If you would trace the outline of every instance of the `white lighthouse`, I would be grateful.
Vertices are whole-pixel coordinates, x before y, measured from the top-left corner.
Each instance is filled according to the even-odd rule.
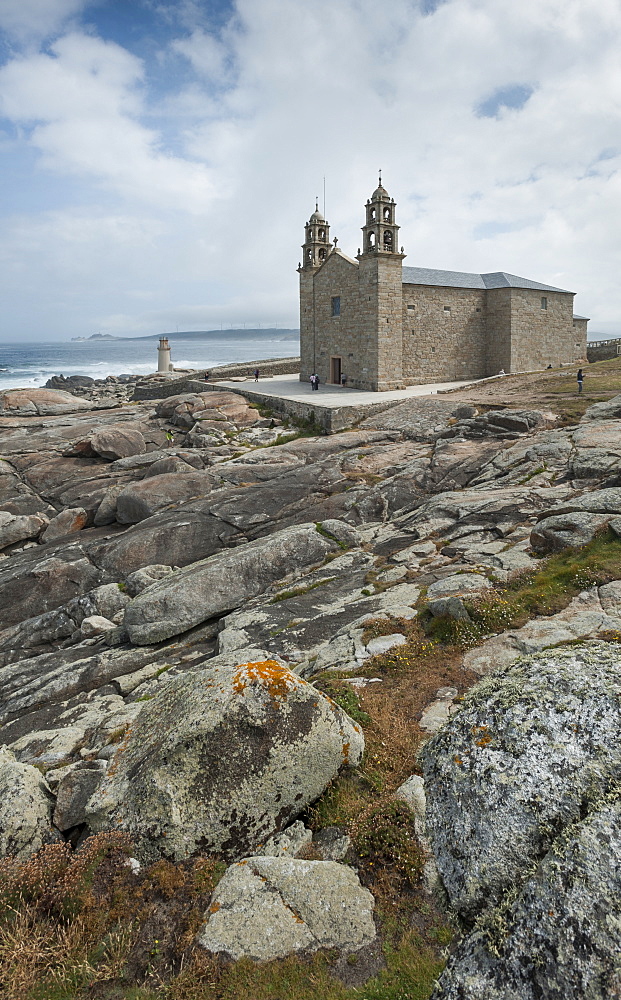
[[[171,359],[171,350],[168,339],[167,337],[161,337],[159,341],[158,354],[158,373],[169,372],[172,370]]]

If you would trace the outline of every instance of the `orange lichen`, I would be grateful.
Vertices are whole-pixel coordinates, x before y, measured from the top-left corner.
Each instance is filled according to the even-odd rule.
[[[209,912],[213,914],[219,911],[221,907],[221,905],[218,901],[214,901],[209,908]]]
[[[455,764],[459,765],[463,765],[464,761],[457,755],[455,755],[453,759]]]
[[[293,688],[304,683],[301,679],[297,677],[286,667],[282,666],[274,660],[244,663],[239,666],[233,678],[233,689],[236,694],[242,694],[249,685],[258,684],[267,689],[273,700],[283,700]]]

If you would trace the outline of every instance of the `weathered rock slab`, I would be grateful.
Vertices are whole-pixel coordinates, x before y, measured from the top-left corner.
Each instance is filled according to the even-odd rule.
[[[370,892],[361,886],[358,877],[351,868],[329,861],[308,861],[285,858],[249,857],[229,868],[218,885],[197,940],[208,952],[223,954],[235,960],[243,958],[266,961],[325,948],[334,948],[352,953],[372,943],[376,936],[373,914],[374,901]]]
[[[5,747],[0,747],[0,857],[12,854],[23,860],[45,845],[59,839],[52,826],[53,799],[48,786],[40,772],[32,766],[17,762],[13,753]]]

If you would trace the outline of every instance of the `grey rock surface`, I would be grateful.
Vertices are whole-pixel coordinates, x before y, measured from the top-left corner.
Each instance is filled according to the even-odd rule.
[[[301,953],[311,953],[322,948],[334,948],[352,953],[375,941],[376,933],[373,917],[374,900],[370,892],[361,886],[357,875],[348,867],[332,862],[256,857],[249,857],[229,868],[216,888],[204,925],[197,937],[197,943],[209,952],[225,955],[233,959],[249,958],[258,961],[266,961]]]
[[[519,889],[514,899],[510,897],[502,907],[490,913],[456,949],[433,994],[433,1000],[571,1000],[615,1000],[620,994],[621,923],[619,919],[619,901],[621,897],[621,804],[617,794],[612,801],[605,801],[582,821],[570,826]]]
[[[133,524],[150,517],[159,511],[172,505],[207,495],[211,491],[213,479],[210,473],[198,471],[189,466],[188,471],[163,473],[158,475],[152,475],[137,483],[130,484],[121,490],[116,499],[116,520],[122,524]]]
[[[171,574],[138,595],[126,611],[125,626],[132,642],[142,644],[154,643],[184,631],[207,619],[239,606],[244,601],[261,593],[271,585],[287,576],[295,566],[298,571],[322,560],[330,552],[338,548],[337,542],[319,532],[314,524],[304,524],[277,532],[265,539],[257,540],[232,551],[220,553]]]
[[[360,729],[337,705],[276,661],[242,663],[237,656],[229,666],[220,657],[199,671],[191,671],[166,683],[158,695],[143,706],[127,742],[118,749],[107,775],[88,805],[88,822],[94,830],[121,829],[148,841],[162,853],[177,859],[193,855],[200,848],[221,852],[230,857],[239,857],[281,830],[319,796],[341,767],[359,762],[364,744]]]
[[[488,676],[465,696],[459,713],[427,743],[423,751],[424,774],[427,791],[427,826],[442,879],[454,908],[467,922],[475,919],[484,909],[499,903],[510,887],[521,883],[530,864],[535,864],[547,853],[559,832],[574,822],[621,777],[621,718],[617,709],[621,692],[621,653],[616,646],[595,642],[526,657]]]

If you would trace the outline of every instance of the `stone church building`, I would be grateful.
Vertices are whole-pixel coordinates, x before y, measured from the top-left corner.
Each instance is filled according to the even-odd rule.
[[[299,266],[300,297],[301,381],[316,373],[323,383],[339,383],[343,374],[349,387],[376,391],[395,389],[414,384],[475,379],[504,372],[519,372],[575,362],[586,357],[587,318],[572,315],[574,293],[503,272],[479,274],[403,266],[403,246],[399,251],[395,204],[382,185],[381,181],[366,205],[366,220],[362,230],[362,246],[354,260],[329,241],[329,225],[316,208],[306,225],[302,262]]]

